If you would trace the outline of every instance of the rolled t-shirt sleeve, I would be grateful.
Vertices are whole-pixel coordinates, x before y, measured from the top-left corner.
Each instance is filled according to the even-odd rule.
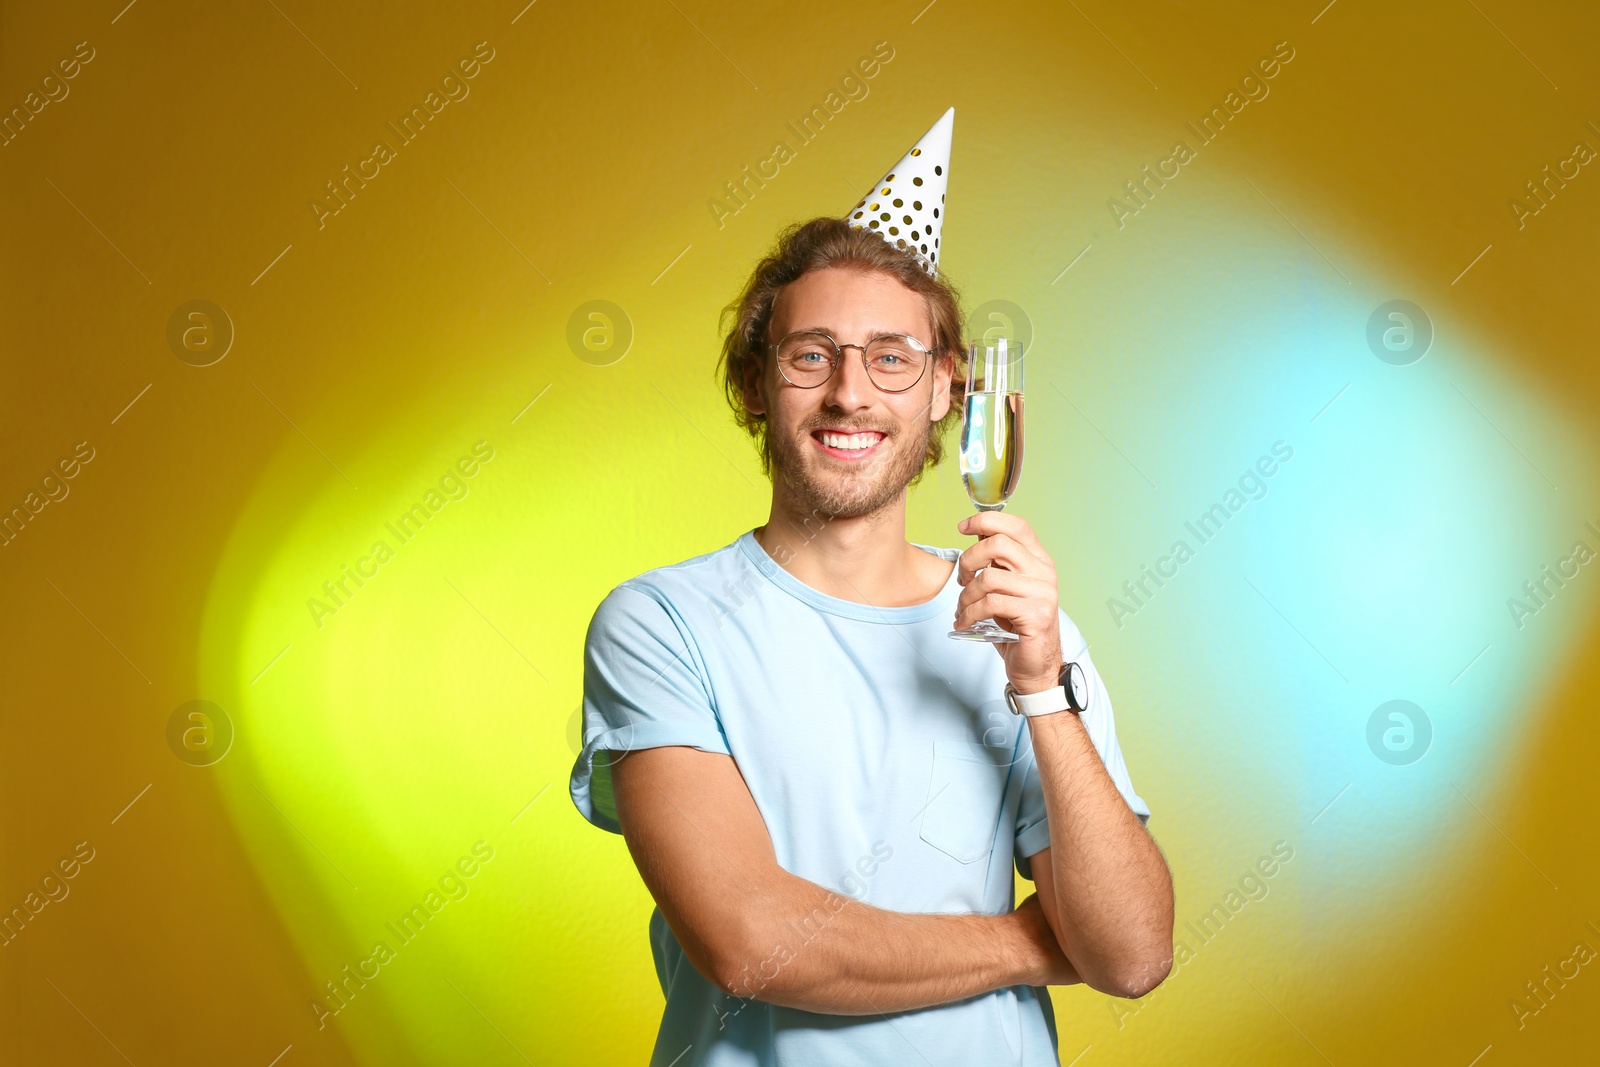
[[[612,591],[597,608],[586,635],[582,716],[582,748],[571,773],[569,792],[576,807],[593,825],[620,834],[609,768],[634,750],[679,744],[726,755],[730,750],[716,714],[702,663],[678,616],[648,588],[626,583]]]
[[[1081,718],[1095,748],[1118,791],[1143,824],[1148,822],[1151,810],[1133,787],[1116,734],[1112,705],[1105,686],[1077,629],[1063,611],[1061,624],[1066,662],[1077,662],[1084,673],[1089,692],[1088,706]],[[1022,793],[1015,830],[1015,857],[1018,871],[1025,879],[1032,880],[1030,857],[1049,845],[1050,837],[1044,796],[1031,741],[1031,728],[1025,724],[1020,744],[1022,749],[1018,764],[1022,772]]]

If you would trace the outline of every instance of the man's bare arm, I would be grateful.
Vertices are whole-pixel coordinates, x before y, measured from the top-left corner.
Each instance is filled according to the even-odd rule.
[[[1168,976],[1173,960],[1174,899],[1171,876],[1164,857],[1112,781],[1081,720],[1070,712],[1033,717],[1028,722],[1044,795],[1052,845],[1030,859],[1039,895],[1063,948],[1077,964],[1087,984],[1102,992],[1129,998],[1142,996]]]
[[[1063,711],[1028,718],[1027,725],[1044,796],[1051,847],[1033,867],[1041,898],[1053,897],[1048,913],[1063,948],[1087,984],[1101,992],[1130,998],[1142,996],[1166,977],[1173,961],[1173,888],[1165,859],[1119,792],[1079,716]],[[995,646],[1005,662],[1008,680],[1019,694],[1041,694],[1058,685],[1065,653],[1057,574],[1054,562],[1026,520],[1015,514],[987,511],[962,519],[957,528],[981,540],[960,554],[958,582],[963,586],[954,619],[956,629],[990,617],[1019,636],[1016,642]]]
[[[1035,895],[1012,913],[997,916],[906,914],[875,908],[791,874],[778,864],[768,830],[736,764],[729,756],[672,745],[629,753],[612,768],[617,810],[625,839],[644,881],[691,962],[701,974],[728,993],[822,1014],[867,1015],[938,1005],[1015,984],[1060,985],[1079,981]]]

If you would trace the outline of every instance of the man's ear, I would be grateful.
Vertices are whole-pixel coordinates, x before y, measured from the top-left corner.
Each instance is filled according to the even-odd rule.
[[[951,406],[951,386],[955,364],[955,356],[947,354],[936,358],[933,391],[929,412],[931,422],[937,423],[947,414]]]
[[[748,411],[753,415],[766,415],[766,404],[760,388],[762,375],[760,362],[753,362],[745,366],[742,387],[743,401]]]

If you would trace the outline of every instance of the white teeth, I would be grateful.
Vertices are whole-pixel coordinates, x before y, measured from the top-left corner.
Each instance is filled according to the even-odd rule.
[[[879,434],[871,433],[850,434],[824,433],[820,435],[824,444],[837,449],[849,451],[862,450],[870,447],[880,439]]]

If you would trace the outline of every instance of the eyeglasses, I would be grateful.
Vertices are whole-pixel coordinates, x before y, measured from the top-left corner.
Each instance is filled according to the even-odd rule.
[[[865,345],[839,344],[827,333],[802,331],[790,334],[777,343],[767,346],[775,352],[780,373],[787,382],[799,388],[815,388],[829,381],[842,360],[842,348],[854,348],[859,351],[869,378],[877,388],[885,392],[896,393],[905,391],[919,382],[931,360],[931,353],[916,337],[899,334],[880,335]]]

